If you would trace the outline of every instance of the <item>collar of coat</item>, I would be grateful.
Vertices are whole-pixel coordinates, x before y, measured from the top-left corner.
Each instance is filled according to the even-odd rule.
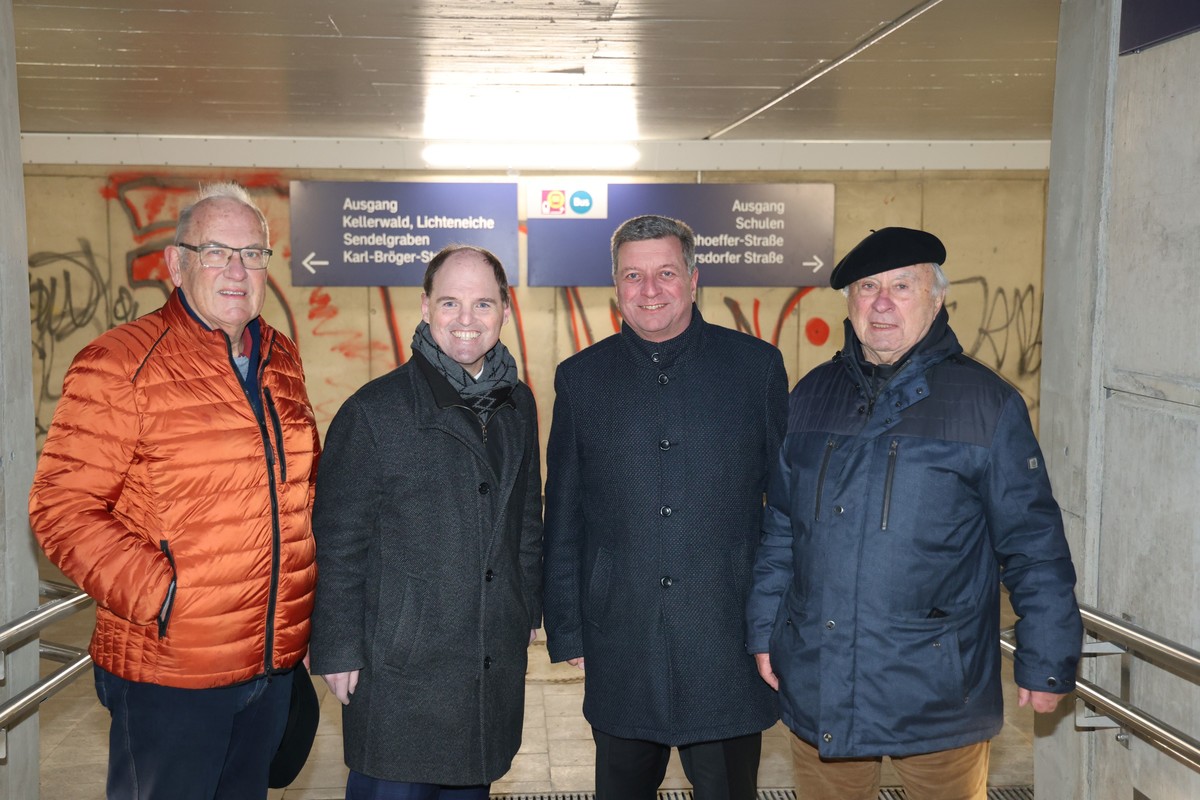
[[[229,336],[222,331],[212,328],[203,321],[191,307],[182,289],[177,287],[173,291],[164,308],[164,314],[169,324],[178,325],[185,330],[193,331],[206,340],[219,341],[229,349]],[[262,318],[259,316],[250,321],[243,332],[242,348],[243,354],[250,358],[250,364],[257,364],[262,334]],[[185,323],[189,319],[196,324],[190,326]]]
[[[651,342],[639,337],[627,323],[622,322],[620,337],[638,365],[653,369],[659,370],[683,361],[699,349],[705,323],[697,306],[693,302],[691,319],[687,328],[677,336],[663,342]]]
[[[909,351],[892,365],[876,374],[874,365],[865,360],[861,344],[848,318],[844,321],[845,345],[835,356],[835,360],[842,360],[863,390],[870,388],[869,396],[876,396],[897,374],[915,371],[922,373],[931,366],[963,352],[962,348],[949,324],[948,313],[944,305],[939,311],[925,336]],[[917,370],[906,369],[911,362]]]

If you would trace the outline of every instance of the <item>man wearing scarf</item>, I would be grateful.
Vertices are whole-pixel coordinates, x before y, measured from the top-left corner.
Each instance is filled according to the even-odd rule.
[[[748,645],[764,681],[780,693],[782,719],[796,735],[792,742],[799,800],[873,800],[878,796],[881,758],[889,755],[912,800],[985,800],[989,741],[1002,727],[999,632],[999,581],[1007,585],[1018,622],[1014,673],[1020,705],[1048,714],[1073,687],[1083,632],[1074,594],[1075,573],[1044,463],[1021,395],[991,370],[966,356],[948,324],[944,246],[932,233],[887,227],[867,236],[831,272],[831,285],[849,297],[844,349],[810,373],[791,391],[787,434],[769,484],[766,513],[748,609]]]
[[[506,272],[494,254],[473,246],[450,245],[432,258],[425,273],[421,324],[416,328],[409,362],[364,386],[345,402],[329,427],[317,485],[314,515],[318,573],[311,651],[312,673],[322,675],[343,706],[344,754],[350,770],[347,800],[485,800],[489,784],[506,773],[521,743],[527,647],[541,621],[541,488],[535,403],[529,388],[518,380],[515,362],[498,337],[510,313]]]

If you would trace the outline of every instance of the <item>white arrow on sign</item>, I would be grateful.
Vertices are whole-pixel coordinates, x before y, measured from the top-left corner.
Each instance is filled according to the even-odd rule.
[[[326,260],[315,260],[315,252],[310,252],[302,261],[302,265],[312,274],[316,274],[315,266],[326,266],[330,263]]]
[[[817,272],[824,264],[823,260],[818,255],[814,254],[813,256],[813,260],[801,262],[806,266],[813,266],[812,272]]]

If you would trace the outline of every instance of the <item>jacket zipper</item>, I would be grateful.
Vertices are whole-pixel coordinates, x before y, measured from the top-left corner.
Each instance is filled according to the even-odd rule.
[[[266,424],[264,404],[256,408],[243,382],[239,379],[239,384],[255,415],[264,447],[264,455],[267,465],[269,478],[268,485],[271,507],[272,542],[271,561],[271,574],[265,623],[264,660],[264,671],[268,674],[273,670],[274,631],[274,621],[277,598],[280,567],[281,534],[279,520],[279,507],[275,468],[276,459]],[[264,341],[260,342],[261,361],[258,370],[258,389],[270,399],[263,379],[273,351],[273,341]],[[237,370],[232,353],[232,345],[227,335],[227,352],[231,366]],[[281,429],[277,424],[276,431],[280,439],[278,443],[282,449]],[[281,474],[283,469],[281,458]]]
[[[172,578],[169,585],[166,597],[160,609],[158,617],[158,635],[159,639],[165,638],[172,610],[177,588],[177,573],[175,561],[171,552],[168,540],[164,539],[160,541],[160,548],[167,558],[172,570]]]
[[[888,527],[891,497],[898,449],[898,439],[893,439],[890,443],[883,499],[883,504],[881,522],[881,530],[887,531]]]
[[[835,447],[835,441],[831,435],[827,442],[822,464],[819,472],[815,503],[815,510],[814,517],[815,521],[820,522],[820,517],[821,503],[823,491],[823,487],[832,453]]]
[[[271,562],[271,572],[265,628],[264,657],[264,669],[268,674],[273,670],[274,628],[280,568],[281,534],[279,516],[279,504],[276,477],[273,467],[274,458],[265,420],[260,418],[260,431],[264,441],[270,479],[268,484],[271,506],[272,543]],[[270,400],[270,395],[264,380],[266,369],[269,364],[273,350],[273,342],[264,344],[258,384],[266,399]],[[277,445],[282,452],[283,445],[280,426],[276,423]],[[281,476],[284,469],[282,455],[279,459]]]
[[[262,387],[266,401],[266,408],[269,412],[275,435],[277,457],[280,475],[280,483],[286,483],[286,455],[283,443],[283,434],[280,419],[269,388]]]

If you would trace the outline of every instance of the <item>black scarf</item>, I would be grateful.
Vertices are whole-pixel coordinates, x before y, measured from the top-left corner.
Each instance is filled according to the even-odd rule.
[[[424,356],[480,418],[484,425],[497,407],[506,400],[518,381],[515,361],[503,343],[498,341],[485,355],[483,369],[478,379],[473,378],[464,368],[442,350],[433,338],[428,323],[423,321],[416,328],[412,343],[413,350]]]

